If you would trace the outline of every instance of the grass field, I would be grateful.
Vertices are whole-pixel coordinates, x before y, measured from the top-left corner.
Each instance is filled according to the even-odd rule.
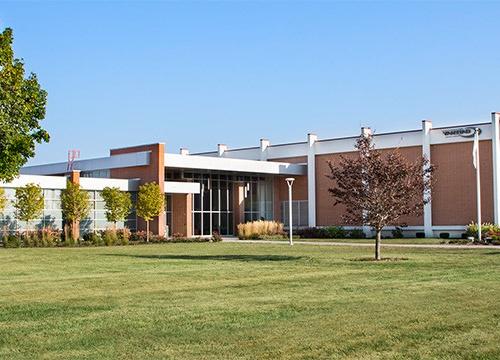
[[[442,244],[444,239],[434,238],[391,238],[389,239],[382,239],[382,244]],[[375,244],[375,239],[354,239],[350,238],[340,239],[328,239],[322,238],[316,239],[300,238],[295,241],[314,242],[325,242],[348,243],[360,243]],[[282,241],[286,242],[289,240],[285,239]]]
[[[409,260],[380,262],[355,261],[362,257],[372,256],[372,248],[326,247],[308,245],[289,247],[281,245],[253,244],[176,244],[106,248],[0,249],[0,359],[46,358],[51,359],[342,359],[500,359],[500,250],[383,249],[383,256],[404,257]]]

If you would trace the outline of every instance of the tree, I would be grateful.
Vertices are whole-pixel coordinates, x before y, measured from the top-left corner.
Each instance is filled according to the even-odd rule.
[[[353,159],[342,156],[338,164],[328,163],[330,170],[329,178],[334,182],[334,186],[328,190],[334,199],[334,206],[341,204],[346,205],[345,222],[352,225],[368,225],[376,232],[375,260],[380,260],[381,230],[388,225],[401,225],[401,217],[406,216],[417,216],[422,214],[424,205],[429,202],[434,168],[427,159],[422,157],[415,161],[411,162],[404,158],[398,149],[390,150],[384,153],[374,148],[371,135],[361,135],[356,143],[357,156]]]
[[[137,199],[136,210],[138,216],[142,218],[146,221],[147,234],[146,237],[148,243],[149,241],[149,223],[153,218],[158,216],[164,211],[165,205],[164,195],[162,193],[159,185],[154,182],[150,183],[146,183],[140,186]]]
[[[44,199],[43,192],[40,186],[30,183],[22,187],[16,188],[15,193],[15,200],[13,201],[13,205],[16,210],[16,217],[21,221],[26,221],[26,229],[28,230],[29,222],[38,218],[42,215],[44,207]]]
[[[90,209],[90,198],[88,192],[81,190],[79,184],[75,184],[67,180],[67,187],[61,192],[61,207],[64,219],[71,223],[71,235],[73,240],[76,241],[80,238],[80,220],[89,215]]]
[[[12,47],[13,40],[12,29],[6,28],[0,35],[0,158],[0,180],[8,182],[18,175],[20,169],[28,160],[35,155],[35,144],[49,141],[49,134],[40,125],[40,121],[45,118],[45,113],[47,93],[39,85],[36,74],[32,73],[26,78],[22,60],[15,59]]]
[[[114,227],[116,230],[116,221],[124,221],[129,214],[132,206],[131,198],[129,193],[121,191],[115,187],[107,187],[103,189],[102,194],[101,194],[105,202],[106,216],[107,220],[114,223]]]

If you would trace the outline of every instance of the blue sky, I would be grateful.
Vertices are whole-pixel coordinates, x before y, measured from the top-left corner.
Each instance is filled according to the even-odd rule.
[[[74,3],[52,2],[0,2],[0,28],[8,26],[14,29],[16,56],[24,58],[28,70],[36,72],[49,97],[45,126],[52,135],[51,142],[38,147],[37,155],[31,164],[65,160],[69,148],[81,149],[82,158],[107,155],[110,147],[165,141],[168,152],[177,152],[182,145],[194,152],[215,149],[217,143],[226,143],[231,147],[254,146],[264,136],[274,143],[305,140],[307,132],[316,132],[321,139],[356,134],[361,126],[370,126],[377,132],[419,128],[421,119],[431,118],[436,126],[489,120],[490,111],[500,111],[500,26],[498,21],[500,3],[440,3],[228,2],[100,2]]]

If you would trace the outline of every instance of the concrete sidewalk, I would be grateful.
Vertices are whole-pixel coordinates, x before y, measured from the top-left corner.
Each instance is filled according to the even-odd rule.
[[[496,249],[500,250],[500,246],[496,245],[457,245],[449,244],[451,245],[441,244],[386,244],[382,241],[381,247],[411,248],[426,248],[433,249],[431,248],[442,249]],[[373,247],[375,244],[365,243],[334,242],[302,241],[298,240],[293,242],[295,245],[308,245],[331,246],[342,246],[365,247]],[[236,238],[224,238],[223,242],[234,243],[265,244],[288,245],[288,241],[270,240],[240,240]]]

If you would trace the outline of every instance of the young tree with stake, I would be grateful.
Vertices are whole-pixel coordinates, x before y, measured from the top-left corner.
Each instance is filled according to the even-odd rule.
[[[61,206],[64,219],[71,223],[71,236],[73,241],[77,241],[80,236],[80,221],[88,215],[90,211],[90,198],[88,192],[81,190],[80,185],[68,181],[66,188],[62,191],[61,198]]]
[[[149,242],[149,222],[155,217],[159,216],[164,211],[165,207],[165,201],[164,196],[161,191],[160,186],[154,182],[146,183],[140,186],[138,194],[137,199],[136,209],[137,215],[146,221],[146,241]]]
[[[108,222],[113,222],[114,226],[114,230],[116,230],[116,223],[119,221],[124,221],[129,214],[132,206],[131,198],[129,193],[122,191],[116,187],[107,187],[103,189],[101,195],[105,202],[106,216]]]
[[[34,220],[38,218],[42,215],[44,207],[44,199],[43,192],[40,186],[30,183],[22,187],[16,188],[15,193],[15,200],[12,202],[16,212],[16,217],[21,221],[26,222],[26,230],[29,230],[29,222]]]
[[[389,150],[384,153],[374,148],[371,134],[366,134],[359,137],[356,143],[357,156],[353,159],[342,156],[337,165],[329,161],[330,174],[326,176],[334,182],[333,186],[328,190],[334,199],[334,205],[343,204],[347,208],[343,219],[350,225],[368,225],[376,232],[375,259],[380,260],[381,233],[384,227],[390,225],[401,225],[401,218],[405,216],[417,216],[422,214],[424,205],[430,201],[431,197],[432,176],[434,168],[425,157],[412,162],[403,157],[399,149]]]

